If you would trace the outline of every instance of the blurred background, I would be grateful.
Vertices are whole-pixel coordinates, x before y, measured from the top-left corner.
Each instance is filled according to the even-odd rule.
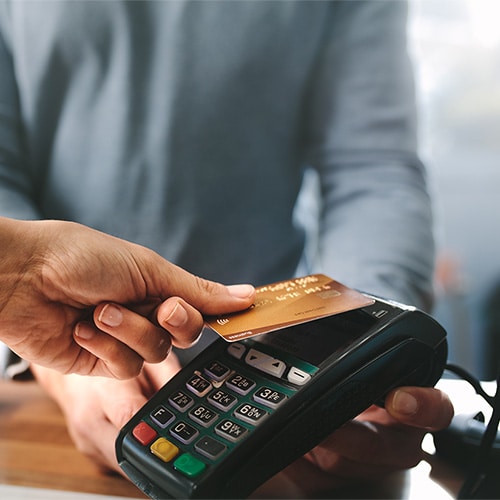
[[[500,27],[500,0],[410,0],[410,18],[409,27],[411,50],[417,78],[422,158],[428,166],[435,203],[438,256],[436,275],[436,305],[433,314],[449,331],[450,360],[468,369],[483,380],[493,379],[500,364]]]

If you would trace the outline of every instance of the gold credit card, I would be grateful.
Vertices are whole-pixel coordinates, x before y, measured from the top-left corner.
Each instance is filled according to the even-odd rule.
[[[228,342],[232,342],[283,328],[373,304],[374,300],[353,289],[349,288],[334,280],[322,274],[314,274],[306,276],[278,282],[256,288],[256,299],[254,304],[247,310],[222,316],[206,318],[206,324]]]

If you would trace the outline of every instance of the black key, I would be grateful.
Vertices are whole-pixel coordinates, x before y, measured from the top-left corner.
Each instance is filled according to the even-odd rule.
[[[220,456],[227,448],[227,447],[218,441],[214,439],[209,436],[206,436],[201,439],[195,444],[195,449],[201,454],[210,459],[214,460]]]

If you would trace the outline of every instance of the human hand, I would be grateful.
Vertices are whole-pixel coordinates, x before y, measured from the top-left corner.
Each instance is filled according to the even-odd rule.
[[[2,288],[0,292],[0,339],[24,359],[62,372],[128,378],[139,374],[144,361],[159,362],[167,356],[172,345],[185,348],[195,342],[203,326],[203,314],[220,314],[245,309],[253,303],[254,289],[249,285],[226,286],[196,277],[162,258],[153,251],[74,223],[55,221],[16,221],[0,218],[0,235]]]
[[[410,468],[418,464],[423,457],[423,452],[421,446],[423,438],[427,432],[440,430],[448,426],[453,415],[453,406],[448,396],[439,390],[434,388],[402,387],[390,392],[385,400],[385,408],[372,406],[356,418],[348,422],[303,457],[317,468],[342,482],[346,480],[359,479],[372,479],[381,477],[395,471]]]
[[[115,454],[115,441],[119,431],[125,424],[180,368],[176,355],[172,353],[164,361],[154,364],[145,363],[140,375],[132,379],[120,380],[107,377],[90,377],[73,374],[65,375],[54,370],[33,364],[31,368],[38,382],[58,404],[64,413],[69,434],[79,451],[86,455],[100,468],[105,471],[121,472]]]
[[[435,389],[410,387],[397,388],[386,397],[385,409],[375,406],[369,408],[355,419],[346,423],[310,452],[291,464],[260,487],[252,494],[250,498],[284,498],[280,493],[286,491],[286,498],[320,498],[334,496],[354,498],[352,494],[364,497],[374,488],[368,484],[374,480],[381,480],[390,479],[392,473],[413,467],[425,456],[421,448],[422,440],[426,433],[444,428],[449,424],[453,414],[453,407],[447,395]]]

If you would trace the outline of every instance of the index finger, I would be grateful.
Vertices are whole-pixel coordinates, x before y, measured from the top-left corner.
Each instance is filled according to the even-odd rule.
[[[140,270],[150,296],[159,297],[163,300],[174,296],[181,297],[195,308],[202,314],[215,315],[238,311],[248,308],[253,304],[255,296],[255,288],[249,284],[242,284],[226,285],[199,277],[164,259],[149,249],[138,247],[134,245],[137,255],[142,255],[144,259],[138,259]]]
[[[450,423],[454,413],[454,409],[450,399],[444,392],[434,388],[410,387],[400,387],[390,392],[386,398],[385,403],[385,407],[391,416],[403,424],[431,431],[436,431],[446,428]]]

